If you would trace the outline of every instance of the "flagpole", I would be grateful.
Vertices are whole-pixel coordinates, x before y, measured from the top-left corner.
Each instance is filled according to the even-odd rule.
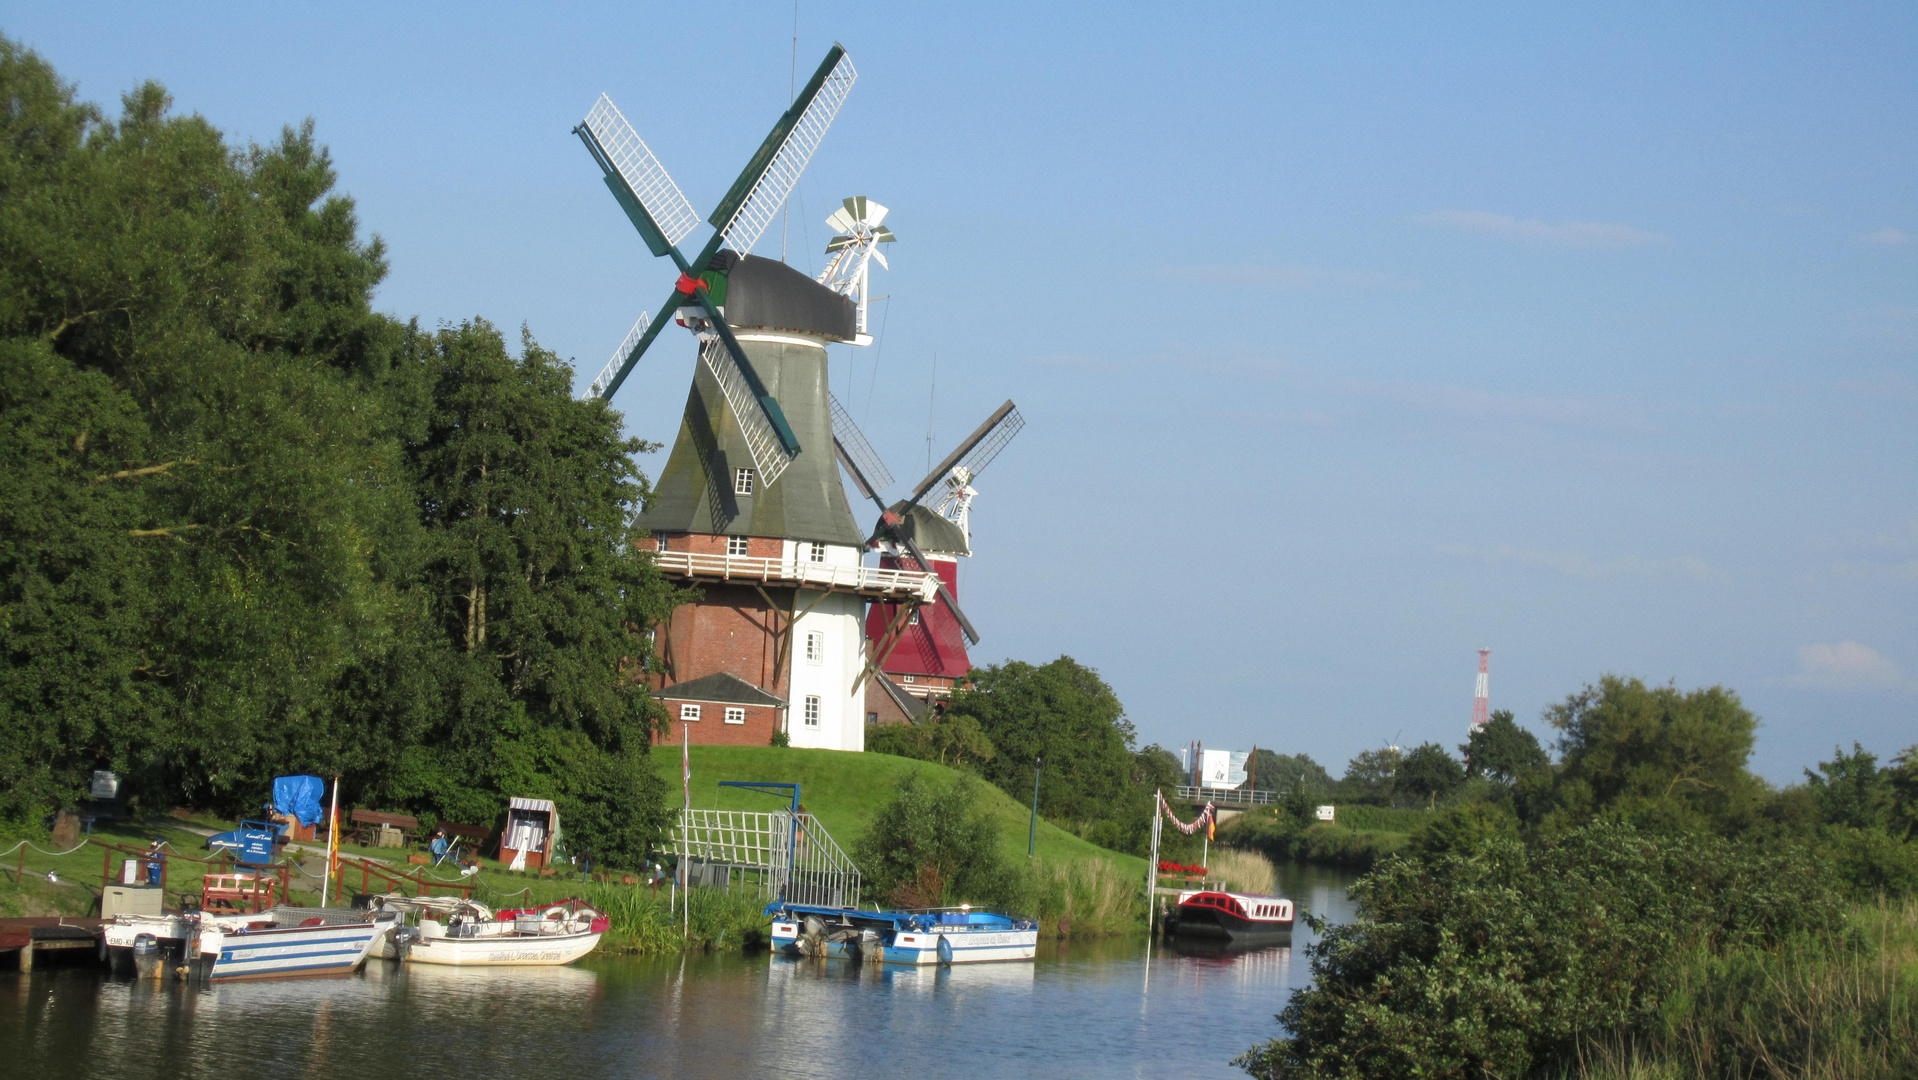
[[[338,843],[338,816],[337,812],[339,777],[335,775],[329,817],[329,836],[326,857],[326,874],[323,880],[320,906],[324,908],[327,904],[330,883],[334,872]]]

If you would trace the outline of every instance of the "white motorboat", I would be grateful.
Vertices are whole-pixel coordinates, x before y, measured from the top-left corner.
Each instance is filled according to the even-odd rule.
[[[607,917],[576,899],[542,907],[501,911],[496,914],[478,902],[445,900],[396,902],[388,897],[386,910],[407,908],[419,912],[418,926],[404,928],[395,935],[392,952],[409,963],[466,967],[567,965],[593,950],[610,925]]]
[[[400,924],[399,914],[341,909],[279,906],[257,914],[198,915],[198,951],[208,981],[342,975],[356,971],[375,947]]]

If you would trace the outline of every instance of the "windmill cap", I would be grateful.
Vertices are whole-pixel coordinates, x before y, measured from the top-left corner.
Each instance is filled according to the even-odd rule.
[[[779,261],[750,255],[740,258],[727,274],[725,313],[727,324],[739,329],[761,329],[801,333],[838,342],[852,342],[857,335],[856,306],[852,300],[816,282],[803,273]]]
[[[922,505],[915,505],[908,511],[903,509],[904,505],[902,501],[890,507],[889,514],[903,519],[896,527],[928,554],[970,556],[970,549],[965,533],[951,521]]]

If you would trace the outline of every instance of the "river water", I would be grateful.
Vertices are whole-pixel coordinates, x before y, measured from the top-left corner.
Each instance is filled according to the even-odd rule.
[[[1314,937],[1301,921],[1292,945],[1233,954],[1191,955],[1141,939],[1043,942],[1036,962],[911,969],[733,954],[692,955],[670,959],[590,958],[572,967],[467,971],[375,961],[353,978],[196,987],[107,978],[88,967],[44,966],[29,977],[0,973],[0,1074],[30,1080],[196,1077],[353,1080],[446,1076],[515,1078],[684,1077],[953,1078],[1232,1077],[1231,1058],[1278,1032],[1273,1016],[1310,976],[1303,949]],[[1280,867],[1280,892],[1335,923],[1349,917],[1347,872],[1294,865]]]

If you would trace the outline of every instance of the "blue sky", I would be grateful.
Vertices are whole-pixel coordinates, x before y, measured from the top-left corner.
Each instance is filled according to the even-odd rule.
[[[1383,742],[1463,741],[1478,646],[1492,647],[1492,702],[1544,733],[1539,711],[1606,673],[1735,688],[1764,721],[1753,766],[1777,782],[1853,739],[1887,757],[1918,738],[1918,12],[1907,5],[1614,5],[1585,13],[1499,5],[941,5],[799,5],[798,78],[838,39],[862,76],[793,201],[786,258],[814,270],[839,198],[864,193],[893,208],[893,269],[877,277],[879,346],[835,351],[833,381],[895,473],[908,479],[988,412],[1012,396],[1031,425],[982,478],[963,596],[986,637],[974,659],[1078,657],[1113,683],[1146,741],[1307,751],[1330,767]],[[7,3],[0,23],[104,104],[147,77],[242,142],[313,116],[368,229],[392,248],[381,308],[428,324],[477,316],[533,334],[591,375],[672,276],[645,254],[568,129],[608,91],[702,211],[710,207],[786,103],[794,65],[794,7],[738,2],[721,19],[682,5],[234,7]],[[639,437],[670,438],[693,363],[687,340],[664,337],[616,401]],[[755,250],[781,254],[777,228]]]

